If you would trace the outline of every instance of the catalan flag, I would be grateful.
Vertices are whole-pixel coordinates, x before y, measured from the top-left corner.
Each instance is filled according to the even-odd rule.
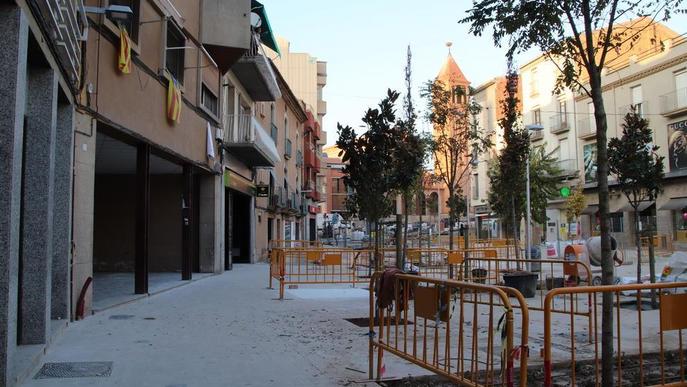
[[[181,105],[181,93],[174,79],[170,77],[168,80],[167,103],[167,118],[172,122],[178,122],[180,117]]]
[[[120,43],[118,59],[118,67],[119,71],[123,74],[129,74],[131,71],[131,50],[130,39],[127,32],[125,28],[121,27],[120,30]]]

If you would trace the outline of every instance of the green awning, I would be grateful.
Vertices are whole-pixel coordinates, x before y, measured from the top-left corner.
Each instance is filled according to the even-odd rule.
[[[280,51],[267,16],[264,5],[256,0],[251,0],[251,11],[259,16],[262,22],[260,29],[260,38],[261,42],[274,51],[281,55]]]

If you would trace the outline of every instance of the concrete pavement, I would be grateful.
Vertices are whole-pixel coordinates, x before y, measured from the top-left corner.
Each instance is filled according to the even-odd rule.
[[[224,386],[324,386],[347,385],[364,386],[367,366],[367,328],[355,326],[343,318],[366,317],[368,312],[367,292],[344,285],[346,292],[318,295],[304,288],[287,292],[287,301],[277,301],[278,291],[266,289],[268,278],[268,265],[236,265],[234,270],[128,304],[101,312],[82,321],[72,323],[45,356],[44,362],[113,361],[111,377],[50,379],[31,379],[25,382],[24,387],[65,386],[150,386],[161,387]],[[393,373],[394,364],[387,364],[387,369]],[[398,369],[409,367],[398,363]]]

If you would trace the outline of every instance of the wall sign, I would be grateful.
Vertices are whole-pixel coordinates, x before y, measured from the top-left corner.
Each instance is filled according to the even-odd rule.
[[[267,185],[256,185],[256,196],[259,197],[268,197],[269,195],[269,186]]]
[[[596,143],[584,145],[583,150],[584,169],[585,183],[592,183],[597,181],[597,147]]]
[[[668,125],[669,151],[669,161],[670,171],[687,170],[687,120],[682,120]]]

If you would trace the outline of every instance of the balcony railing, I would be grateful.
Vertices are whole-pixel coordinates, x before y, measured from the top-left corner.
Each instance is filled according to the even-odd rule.
[[[70,84],[72,90],[77,90],[81,77],[82,57],[81,42],[87,39],[88,23],[85,8],[82,0],[67,1],[51,0],[30,0],[31,5],[37,12],[36,18],[43,28],[47,42],[54,50],[56,59],[60,62],[66,74],[66,79]]]
[[[226,147],[230,149],[233,155],[250,166],[258,166],[273,167],[281,161],[281,158],[275,144],[259,123],[252,115],[246,114],[239,114],[237,115],[229,114],[225,116],[225,137],[224,142]]]
[[[536,141],[540,140],[544,138],[544,131],[542,130],[532,130],[534,131],[530,131],[530,141]]]
[[[298,150],[296,154],[296,166],[298,167],[302,167],[303,165],[303,153],[300,151],[302,150]]]
[[[565,159],[557,161],[558,167],[561,171],[561,175],[567,177],[575,175],[578,173],[577,159]]]
[[[622,106],[618,108],[618,113],[620,122],[623,122],[625,115],[632,112],[634,106],[634,110],[642,117],[645,117],[648,113],[648,101],[642,101],[633,105],[631,104]]]
[[[285,208],[287,204],[287,200],[284,187],[273,187],[271,197],[270,195],[269,207],[274,210],[277,209]]]
[[[577,128],[578,130],[578,138],[588,138],[592,137],[596,135],[596,124],[594,120],[594,116],[590,115],[589,117],[579,120]]]
[[[290,139],[285,139],[285,150],[284,155],[286,159],[290,159],[292,155],[292,143]]]
[[[554,134],[566,132],[570,129],[570,115],[567,113],[558,113],[550,117],[549,122],[550,132]]]
[[[233,65],[232,71],[239,80],[254,101],[274,101],[281,97],[281,93],[276,78],[275,74],[269,61],[265,55],[259,38],[257,34],[253,34],[251,42],[250,49],[241,57],[237,63]]]
[[[687,88],[681,88],[669,93],[660,96],[660,102],[661,114],[667,116],[671,116],[676,115],[681,113],[685,110],[687,110]]]

